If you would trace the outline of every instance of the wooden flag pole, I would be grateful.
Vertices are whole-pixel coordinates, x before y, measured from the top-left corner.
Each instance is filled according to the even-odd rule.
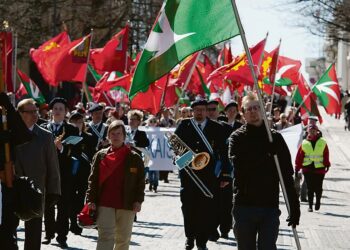
[[[92,100],[89,100],[88,89],[86,81],[88,72],[88,65],[90,57],[90,52],[93,36],[93,29],[91,29],[89,45],[88,55],[87,56],[86,71],[83,83],[83,90],[85,94],[87,101],[89,102]]]
[[[250,69],[254,80],[254,84],[257,90],[258,100],[263,119],[266,129],[267,133],[270,143],[273,143],[273,139],[269,125],[267,119],[262,99],[261,91],[258,85],[258,81],[256,73],[254,69],[253,61],[251,55],[246,39],[244,30],[240,19],[235,0],[231,0],[233,8],[237,21],[238,26],[240,31],[241,38],[245,49],[249,64]],[[291,211],[290,205],[282,174],[277,154],[274,154],[274,158],[279,178],[282,191],[285,201],[289,215],[290,215]],[[298,250],[301,249],[300,241],[298,235],[296,228],[292,227],[292,229],[297,248]]]
[[[10,145],[7,141],[4,145],[5,158],[4,171],[0,171],[1,178],[9,188],[13,186],[13,176],[14,174],[13,165],[11,161],[10,152]],[[3,53],[6,46],[5,41],[0,39],[0,91],[1,93],[6,91],[5,83],[3,77],[4,69],[2,61],[2,53]],[[3,107],[1,107],[2,121],[2,127],[3,131],[7,131],[8,130],[7,119],[6,113],[7,113],[6,109]]]

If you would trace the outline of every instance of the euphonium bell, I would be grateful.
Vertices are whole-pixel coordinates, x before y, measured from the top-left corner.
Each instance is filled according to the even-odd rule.
[[[192,166],[191,168],[195,170],[201,170],[207,166],[210,160],[210,155],[206,152],[200,152],[202,153],[195,154],[192,161],[191,166]]]

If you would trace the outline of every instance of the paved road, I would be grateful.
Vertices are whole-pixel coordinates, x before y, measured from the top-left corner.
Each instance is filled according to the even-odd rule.
[[[320,127],[329,145],[332,166],[330,171],[327,175],[324,184],[324,194],[320,211],[311,213],[307,212],[307,203],[301,203],[301,225],[297,228],[303,249],[350,249],[350,132],[344,131],[344,123],[324,114],[324,123]],[[155,249],[164,250],[184,249],[184,243],[185,239],[179,199],[179,182],[175,174],[171,174],[169,184],[161,183],[157,194],[146,191],[146,199],[143,205],[142,211],[138,216],[138,222],[134,226],[131,245],[130,249],[139,250]],[[69,235],[68,244],[71,249],[96,249],[97,230],[84,230],[82,236]],[[296,249],[290,228],[288,228],[285,220],[287,215],[282,196],[280,208],[282,210],[280,231],[278,241],[278,249]],[[220,239],[218,243],[208,242],[208,248],[217,250],[234,249],[236,244],[231,230],[229,240]],[[23,227],[19,227],[19,240],[20,248],[23,249],[23,242],[24,238]],[[54,240],[52,245],[42,247],[42,249],[59,249]]]

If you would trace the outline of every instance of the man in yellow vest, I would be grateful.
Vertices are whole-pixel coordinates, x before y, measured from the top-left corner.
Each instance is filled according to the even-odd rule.
[[[330,166],[329,157],[329,152],[328,147],[326,141],[318,132],[318,127],[314,124],[310,124],[307,128],[308,135],[303,141],[299,149],[296,157],[295,166],[295,174],[297,175],[300,170],[303,172],[306,182],[308,189],[308,197],[309,207],[308,211],[311,212],[313,211],[313,202],[314,194],[316,194],[315,210],[320,210],[322,191],[322,186],[325,174],[327,173]]]

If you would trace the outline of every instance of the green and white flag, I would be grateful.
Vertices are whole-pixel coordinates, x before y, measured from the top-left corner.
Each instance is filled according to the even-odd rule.
[[[34,82],[24,73],[18,69],[17,68],[17,72],[20,79],[26,90],[28,95],[36,101],[37,103],[42,104],[46,103],[46,101],[43,95],[40,91],[40,90]]]
[[[200,50],[231,38],[239,34],[239,30],[233,9],[231,0],[167,0],[163,5],[157,18],[136,68],[129,94],[131,99],[140,91],[145,92],[152,83],[167,73],[180,62],[188,56],[193,53]]]

